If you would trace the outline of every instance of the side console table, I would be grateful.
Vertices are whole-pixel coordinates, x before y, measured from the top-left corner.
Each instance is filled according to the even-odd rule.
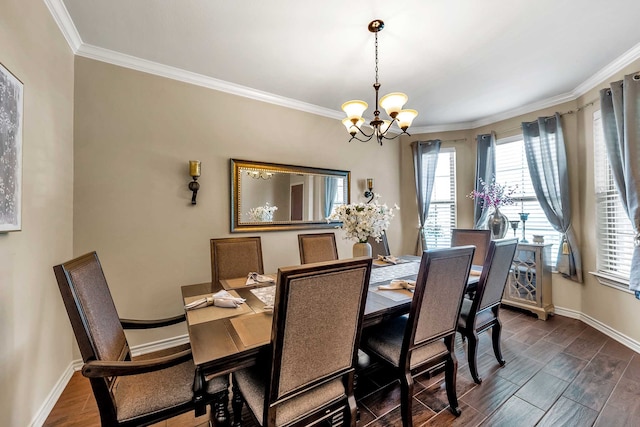
[[[551,244],[537,244],[519,243],[515,254],[511,271],[505,289],[502,302],[503,304],[528,310],[536,314],[539,319],[546,320],[549,314],[554,312],[554,307],[552,301],[551,274],[550,260],[551,256]]]

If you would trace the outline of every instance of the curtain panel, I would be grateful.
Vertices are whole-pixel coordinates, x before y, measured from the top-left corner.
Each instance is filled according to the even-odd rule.
[[[415,141],[411,143],[413,158],[417,202],[418,206],[419,230],[416,245],[416,255],[427,249],[426,238],[425,239],[424,229],[428,215],[431,197],[435,180],[435,176],[438,157],[441,145],[441,140],[431,140],[427,141]]]
[[[324,212],[325,218],[329,217],[333,209],[335,199],[337,192],[337,186],[338,182],[337,178],[331,177],[325,177],[324,207]]]
[[[476,139],[477,145],[476,170],[475,177],[475,190],[481,192],[483,189],[481,182],[490,183],[494,177],[496,172],[495,150],[496,144],[496,135],[494,131],[488,134],[477,135]],[[484,205],[481,198],[474,199],[474,228],[477,229],[483,228],[487,220],[489,213],[489,207]]]
[[[629,281],[630,290],[635,292],[636,298],[640,299],[640,209],[639,205],[640,163],[640,73],[624,76],[624,80],[612,83],[609,88],[600,91],[601,111],[605,144],[613,175],[614,181],[622,203],[633,226],[635,234],[634,244]]]
[[[533,122],[523,122],[522,126],[527,162],[536,196],[548,220],[554,229],[562,234],[562,243],[559,249],[556,266],[557,271],[571,280],[582,283],[582,269],[580,252],[575,232],[571,224],[571,212],[570,189],[565,145],[560,114],[556,113],[554,117],[541,117]]]

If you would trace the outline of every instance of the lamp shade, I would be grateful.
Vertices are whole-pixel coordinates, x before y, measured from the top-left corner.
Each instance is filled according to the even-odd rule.
[[[399,127],[404,130],[411,126],[413,120],[418,114],[417,110],[410,109],[406,109],[400,111],[397,115],[396,119],[397,119]]]
[[[386,135],[387,131],[390,129],[392,122],[389,120],[380,120],[383,122],[380,126],[379,129],[379,133],[383,135]]]
[[[397,93],[390,93],[384,96],[380,100],[380,106],[385,109],[386,113],[393,118],[399,113],[404,105],[408,99],[407,95],[403,93],[395,92]]]
[[[358,131],[360,127],[364,122],[364,119],[361,118],[357,120],[356,124],[354,125],[353,121],[348,118],[346,118],[341,121],[351,135],[355,135]]]
[[[353,121],[355,119],[361,119],[364,112],[367,109],[368,105],[366,102],[358,100],[350,100],[341,105],[343,110],[346,114],[348,119]]]

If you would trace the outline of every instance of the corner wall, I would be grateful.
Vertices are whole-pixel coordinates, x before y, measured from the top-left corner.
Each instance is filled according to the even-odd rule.
[[[72,254],[73,156],[73,55],[43,2],[39,0],[4,0],[1,7],[0,20],[0,62],[24,83],[22,219],[22,231],[0,235],[0,425],[21,427],[44,421],[35,419],[40,414],[49,412],[43,406],[59,384],[60,377],[68,369],[72,359],[72,332],[51,267],[70,258]]]

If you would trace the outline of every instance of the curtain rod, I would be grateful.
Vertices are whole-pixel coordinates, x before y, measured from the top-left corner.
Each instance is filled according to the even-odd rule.
[[[574,114],[585,109],[587,107],[595,104],[595,103],[600,101],[599,98],[590,101],[578,107],[574,110],[570,110],[562,113],[559,113],[560,116],[566,116],[564,115]],[[519,125],[519,126],[511,128],[505,129],[503,129],[499,131],[495,131],[496,135],[505,133],[510,132],[516,130],[521,130],[521,125]]]

